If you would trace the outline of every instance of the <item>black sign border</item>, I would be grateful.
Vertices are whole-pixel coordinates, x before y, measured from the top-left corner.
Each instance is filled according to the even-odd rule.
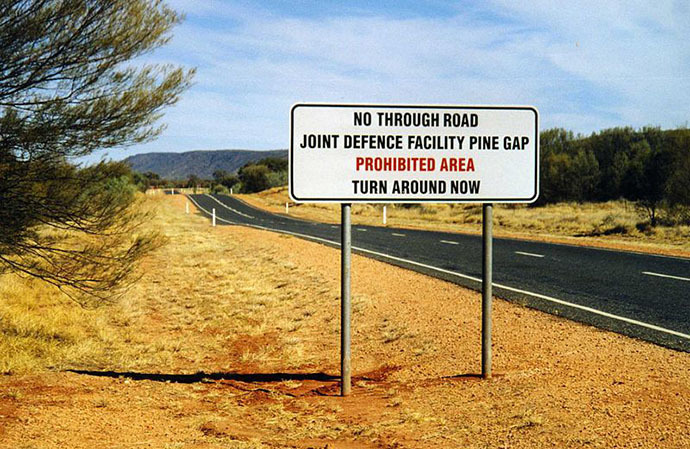
[[[288,189],[289,197],[294,201],[300,203],[307,203],[312,202],[345,204],[350,203],[388,203],[490,203],[533,203],[539,198],[539,178],[540,174],[539,157],[540,152],[539,139],[539,112],[534,106],[516,106],[442,105],[362,104],[310,103],[296,103],[290,109],[290,139],[288,155],[289,170]],[[296,109],[303,107],[363,108],[412,109],[448,109],[471,110],[525,110],[532,111],[535,115],[535,134],[534,141],[536,146],[535,151],[535,192],[530,198],[508,198],[456,199],[443,199],[439,198],[431,199],[387,199],[383,198],[369,199],[345,198],[340,199],[330,198],[297,198],[293,191],[294,168],[293,161],[294,121],[294,113]]]

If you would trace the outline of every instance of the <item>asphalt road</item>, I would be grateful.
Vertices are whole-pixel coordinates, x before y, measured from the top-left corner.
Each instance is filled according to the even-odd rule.
[[[557,315],[690,353],[690,259],[591,248],[567,245],[499,238],[494,238],[493,288],[496,296]],[[352,225],[353,251],[383,261],[476,289],[481,289],[481,237],[453,233]],[[307,221],[269,213],[252,207],[230,196],[189,195],[191,199],[207,217],[215,207],[218,225],[230,224],[245,225],[287,233],[334,246],[340,243],[340,226]]]

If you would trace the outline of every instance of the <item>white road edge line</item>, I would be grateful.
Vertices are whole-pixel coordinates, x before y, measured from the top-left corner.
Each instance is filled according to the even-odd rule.
[[[256,218],[252,216],[241,212],[233,208],[228,206],[221,202],[219,200],[208,194],[204,194],[208,197],[212,199],[222,206],[238,214],[247,218],[253,219]]]
[[[669,275],[658,273],[644,271],[642,274],[659,277],[685,281],[690,281],[690,278],[681,277],[679,276]]]
[[[392,233],[393,236],[401,237],[405,237],[406,235],[407,234],[397,233]]]
[[[686,334],[662,327],[602,311],[590,307],[584,306],[544,295],[492,282],[492,286],[541,299],[558,304],[592,313],[598,315],[668,334],[684,338],[690,340],[690,334]],[[481,279],[471,276],[421,263],[358,247],[352,246],[353,249],[363,253],[375,255],[382,258],[396,261],[459,277],[477,282],[481,284]],[[256,225],[248,225],[259,229],[292,235],[314,241],[318,241],[330,244],[334,244],[339,247],[340,242],[310,236],[294,232],[274,229]],[[198,207],[210,216],[212,214],[201,207],[192,199],[188,197]],[[230,221],[219,219],[235,225]]]
[[[454,245],[459,245],[459,243],[454,241],[442,240],[439,241],[442,243]]]
[[[202,207],[192,198],[188,196],[187,198],[199,209],[203,211],[211,217],[212,213]],[[237,223],[224,219],[218,216],[216,216],[216,220],[231,224],[235,225],[239,223]]]
[[[366,229],[360,228],[356,228],[357,231],[365,232],[368,230]]]
[[[515,251],[515,254],[532,257],[541,258],[545,257],[544,255],[532,253],[517,251]]]

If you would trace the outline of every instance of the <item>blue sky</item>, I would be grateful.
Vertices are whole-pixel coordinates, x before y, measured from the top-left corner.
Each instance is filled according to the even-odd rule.
[[[518,105],[534,105],[540,110],[541,129],[559,126],[584,134],[614,126],[660,126],[667,129],[689,124],[690,116],[690,1],[605,1],[497,0],[482,1],[297,1],[167,0],[171,7],[186,14],[186,21],[174,29],[174,37],[167,46],[144,58],[149,63],[168,63],[198,68],[194,85],[174,107],[167,109],[162,121],[168,127],[155,142],[96,154],[91,159],[121,159],[133,153],[209,149],[265,149],[288,148],[288,117],[290,106],[297,102]]]

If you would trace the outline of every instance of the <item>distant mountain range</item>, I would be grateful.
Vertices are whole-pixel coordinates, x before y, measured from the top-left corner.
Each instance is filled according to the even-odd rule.
[[[232,174],[247,163],[270,157],[287,158],[287,150],[254,151],[244,150],[209,150],[207,151],[193,151],[178,153],[146,153],[129,156],[123,161],[130,165],[134,171],[142,173],[153,172],[165,179],[176,180],[186,179],[191,175],[195,175],[203,179],[210,179],[215,171],[222,170]]]

